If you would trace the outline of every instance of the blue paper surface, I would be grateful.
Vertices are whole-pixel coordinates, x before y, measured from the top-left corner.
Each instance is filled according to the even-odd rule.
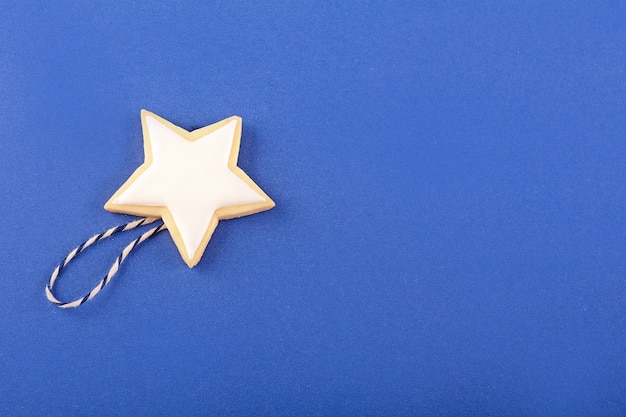
[[[616,2],[348,2],[336,5],[329,2],[121,2],[4,2],[0,19],[0,259],[0,407],[5,415],[407,415],[616,416],[626,414],[626,7]],[[61,311],[46,301],[43,289],[55,265],[82,240],[133,218],[104,211],[103,204],[144,160],[139,111],[144,107],[189,130],[235,115],[244,118],[239,165],[278,203],[271,211],[220,223],[198,267],[189,270],[166,232],[138,247],[99,296],[76,310]],[[84,295],[102,277],[123,245],[138,235],[131,231],[87,251],[61,275],[57,293],[67,300]]]

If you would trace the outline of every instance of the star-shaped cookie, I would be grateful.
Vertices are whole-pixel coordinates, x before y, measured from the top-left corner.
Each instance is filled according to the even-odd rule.
[[[219,220],[239,217],[270,209],[276,204],[237,166],[241,132],[241,117],[233,116],[211,125],[189,132],[146,110],[141,111],[144,142],[145,161],[110,199],[105,205],[105,209],[114,212],[150,217],[162,217],[182,257],[190,268],[199,262]]]

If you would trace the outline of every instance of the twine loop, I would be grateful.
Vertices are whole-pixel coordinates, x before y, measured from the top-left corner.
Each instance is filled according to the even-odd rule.
[[[126,258],[139,244],[161,232],[167,228],[164,223],[147,231],[127,245],[118,256],[106,275],[101,280],[88,294],[83,297],[70,302],[64,302],[57,299],[52,291],[54,285],[59,277],[60,273],[67,265],[71,261],[79,254],[87,248],[100,240],[105,239],[117,233],[130,230],[135,228],[153,223],[161,219],[155,218],[145,217],[126,224],[114,227],[102,233],[93,236],[70,252],[66,257],[55,269],[52,274],[46,287],[46,295],[48,300],[60,308],[72,308],[80,306],[97,295],[110,281],[117,272],[121,264]]]

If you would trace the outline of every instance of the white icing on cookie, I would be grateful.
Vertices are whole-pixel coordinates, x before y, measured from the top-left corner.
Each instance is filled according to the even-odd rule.
[[[152,163],[134,182],[115,199],[113,203],[122,205],[165,206],[170,212],[179,231],[189,259],[194,258],[214,213],[221,208],[261,202],[266,200],[227,167],[237,120],[234,120],[209,134],[194,141],[187,140],[152,116],[147,116],[146,121],[152,153]]]

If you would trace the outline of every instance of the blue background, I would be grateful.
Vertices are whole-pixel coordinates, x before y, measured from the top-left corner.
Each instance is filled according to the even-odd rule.
[[[369,415],[617,416],[626,414],[626,8],[616,2],[348,2],[344,4],[294,2],[258,4],[231,1],[210,3],[118,2],[3,2],[0,20],[0,258],[0,407],[8,415]],[[47,302],[43,289],[53,268],[72,248],[90,236],[133,218],[104,211],[103,204],[144,159],[139,112],[143,107],[191,130],[236,114],[244,118],[240,166],[278,203],[273,210],[241,219],[221,222],[199,266],[188,270],[166,232],[149,241],[132,254],[112,283],[95,299],[75,311],[61,311]],[[84,295],[108,268],[120,248],[138,233],[128,232],[85,253],[61,278],[57,291],[65,300]]]

